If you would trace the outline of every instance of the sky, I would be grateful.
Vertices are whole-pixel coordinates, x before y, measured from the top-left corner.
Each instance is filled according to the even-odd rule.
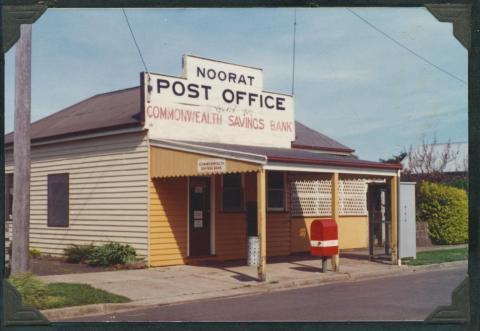
[[[467,50],[453,37],[451,24],[438,22],[425,8],[355,8],[354,12],[383,32],[379,32],[345,8],[297,9],[294,94],[296,119],[354,149],[360,158],[370,160],[387,158],[423,141],[452,142],[467,142]],[[294,8],[282,9],[126,9],[127,14],[149,71],[158,73],[182,76],[182,54],[190,54],[264,69],[264,90],[282,93],[292,93],[293,36]],[[139,85],[139,74],[144,68],[135,46],[121,9],[49,9],[33,26],[32,59],[32,122],[94,95]],[[14,91],[14,46],[6,55],[5,73],[6,133],[13,129]],[[413,52],[465,82],[459,81],[416,56]],[[388,38],[408,47],[409,51]]]

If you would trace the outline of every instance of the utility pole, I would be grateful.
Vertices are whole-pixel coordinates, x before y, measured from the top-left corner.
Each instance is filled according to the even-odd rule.
[[[31,50],[32,28],[32,24],[22,24],[20,28],[21,34],[16,46],[15,63],[15,100],[14,123],[14,177],[13,190],[12,251],[11,274],[13,275],[29,271],[29,233],[30,211],[30,141],[31,97]]]

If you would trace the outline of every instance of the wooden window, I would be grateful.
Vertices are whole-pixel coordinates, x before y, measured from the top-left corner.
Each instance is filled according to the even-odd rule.
[[[278,211],[285,211],[285,174],[282,172],[268,172],[267,184],[268,186],[268,201],[267,205],[269,210]]]
[[[56,174],[48,175],[48,219],[47,223],[49,227],[69,227],[69,173],[66,174]]]
[[[243,210],[243,195],[242,178],[241,174],[226,174],[222,176],[222,211],[238,212]]]
[[[9,174],[5,174],[5,220],[12,220],[13,206],[13,174],[11,173]]]

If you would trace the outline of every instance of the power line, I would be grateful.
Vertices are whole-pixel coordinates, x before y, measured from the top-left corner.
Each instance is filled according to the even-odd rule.
[[[374,25],[351,9],[349,8],[344,8],[347,10],[365,23],[378,32],[388,39],[409,52],[426,63],[454,79],[466,85],[468,83],[461,78],[455,75],[435,64],[406,46],[402,43],[398,41],[379,28]]]
[[[296,45],[296,35],[297,15],[297,10],[295,7],[294,11],[294,15],[293,34],[293,45],[292,68],[292,89],[291,93],[293,97],[294,94],[295,80],[295,65]]]
[[[148,73],[149,71],[145,62],[139,46],[137,42],[133,31],[130,24],[129,20],[125,11],[123,7],[122,9],[123,13],[128,27],[130,31],[132,37],[137,50],[142,62],[146,72],[148,76]]]

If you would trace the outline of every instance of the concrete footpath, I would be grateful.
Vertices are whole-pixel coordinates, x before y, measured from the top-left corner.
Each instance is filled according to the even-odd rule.
[[[81,316],[104,314],[113,312],[154,307],[164,305],[188,302],[196,300],[247,295],[303,287],[319,285],[334,282],[350,281],[399,275],[415,272],[419,272],[444,268],[451,268],[466,265],[466,261],[454,262],[432,265],[414,267],[410,266],[394,266],[379,262],[373,262],[357,257],[341,258],[340,272],[330,271],[326,273],[321,273],[321,259],[309,257],[293,257],[284,258],[267,263],[267,282],[259,282],[256,278],[256,267],[251,267],[234,263],[213,264],[196,266],[189,265],[133,270],[46,276],[38,277],[47,282],[85,283],[101,289],[130,298],[132,302],[115,304],[98,304],[47,310],[41,312],[51,321]]]

